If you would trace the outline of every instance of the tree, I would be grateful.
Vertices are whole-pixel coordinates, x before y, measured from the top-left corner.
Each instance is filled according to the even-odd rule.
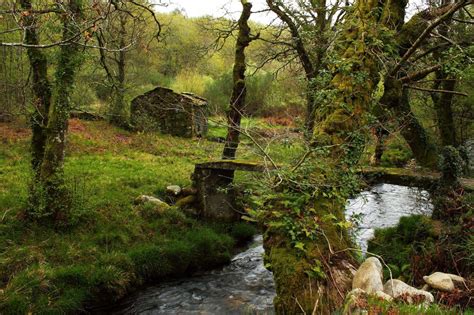
[[[72,105],[70,99],[74,86],[75,75],[83,59],[81,48],[93,48],[103,50],[109,48],[91,43],[94,33],[101,22],[105,22],[114,8],[112,2],[96,2],[90,7],[84,6],[82,0],[69,0],[64,3],[51,6],[45,3],[34,6],[30,0],[20,0],[21,11],[14,4],[1,10],[3,14],[8,14],[18,21],[18,27],[5,31],[9,33],[24,32],[24,42],[0,42],[0,46],[9,47],[22,47],[26,48],[32,73],[32,86],[34,94],[31,119],[32,137],[32,161],[33,177],[30,187],[29,205],[26,216],[32,219],[51,221],[55,223],[67,223],[69,211],[71,210],[71,196],[64,178],[63,170],[68,122]],[[55,72],[52,82],[48,74],[51,63],[49,50],[53,50],[57,55]],[[40,36],[45,32],[49,41],[42,43]],[[146,9],[145,5],[132,1],[128,2]]]
[[[277,287],[276,311],[280,314],[292,314],[301,312],[317,314],[330,314],[342,305],[345,295],[349,291],[352,277],[351,272],[355,262],[351,254],[351,242],[343,227],[345,203],[354,184],[352,168],[359,160],[367,139],[369,121],[373,105],[378,103],[400,112],[409,112],[407,90],[403,88],[404,72],[400,71],[407,61],[419,48],[428,34],[442,21],[461,8],[472,2],[468,1],[456,2],[445,7],[431,8],[415,16],[408,23],[404,23],[406,1],[374,1],[359,0],[348,10],[336,43],[333,62],[328,67],[332,73],[331,83],[325,91],[318,91],[326,100],[324,107],[325,114],[315,130],[313,142],[316,151],[322,152],[318,158],[318,163],[325,166],[309,165],[300,170],[305,163],[300,163],[293,169],[289,187],[283,187],[283,191],[295,190],[300,195],[307,196],[304,205],[298,205],[299,215],[287,217],[295,211],[292,207],[286,208],[284,202],[276,205],[282,209],[277,211],[274,206],[271,212],[279,215],[267,214],[271,223],[267,225],[265,240],[268,262],[272,267]],[[410,130],[416,140],[424,136],[420,130]],[[410,78],[418,77],[429,69],[421,69],[417,74],[409,73]],[[295,231],[307,230],[296,239]],[[408,122],[414,126],[417,121],[412,119]],[[279,217],[288,218],[282,222],[277,221]],[[387,100],[393,101],[392,106]]]
[[[310,139],[313,134],[317,108],[317,103],[315,91],[318,87],[318,83],[323,70],[326,70],[325,62],[329,48],[328,27],[333,26],[339,22],[339,18],[335,16],[338,11],[339,5],[339,1],[332,5],[328,5],[326,0],[321,0],[301,1],[296,4],[291,4],[281,1],[267,0],[266,2],[270,10],[274,12],[287,27],[290,34],[290,41],[282,40],[283,34],[280,30],[274,40],[270,40],[270,44],[287,46],[294,50],[304,72],[307,86],[306,97],[305,134],[307,139]]]
[[[243,9],[240,17],[238,21],[238,29],[239,31],[235,48],[235,57],[233,69],[233,88],[230,100],[228,115],[227,117],[228,129],[222,157],[224,159],[235,159],[236,153],[239,144],[241,117],[242,119],[242,112],[245,106],[246,95],[247,91],[246,87],[245,78],[246,64],[245,49],[256,37],[251,35],[251,31],[248,23],[251,13],[252,4],[246,0],[242,0],[241,2]]]
[[[129,51],[136,48],[139,44],[145,40],[145,25],[147,21],[145,17],[145,13],[150,13],[153,18],[153,22],[157,27],[157,31],[153,33],[152,38],[159,38],[161,31],[161,24],[158,20],[156,15],[150,8],[138,2],[132,2],[123,1],[119,2],[112,2],[115,10],[108,15],[108,23],[99,28],[95,34],[100,47],[110,47],[107,49],[99,49],[100,56],[99,60],[106,74],[111,93],[111,97],[108,114],[110,122],[120,127],[128,127],[128,114],[129,112],[125,98],[126,89],[127,57]]]

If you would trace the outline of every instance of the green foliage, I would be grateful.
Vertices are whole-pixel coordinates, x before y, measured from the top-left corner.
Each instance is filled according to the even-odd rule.
[[[438,234],[432,220],[426,216],[418,215],[406,217],[401,217],[398,226],[382,229],[376,229],[374,238],[369,241],[368,251],[381,256],[391,269],[394,278],[402,278],[406,281],[412,278],[410,264],[414,253],[421,253],[429,249],[437,238]],[[385,277],[388,278],[389,274],[386,272]]]

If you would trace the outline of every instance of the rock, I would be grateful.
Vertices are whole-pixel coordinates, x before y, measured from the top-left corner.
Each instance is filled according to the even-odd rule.
[[[359,305],[363,305],[367,299],[367,294],[364,290],[357,288],[349,292],[347,295],[344,303],[343,312],[344,315],[352,315],[365,314],[365,310],[360,308]]]
[[[169,208],[170,207],[167,203],[163,201],[158,198],[151,196],[143,195],[139,195],[135,200],[135,204],[139,204],[150,203],[157,205],[157,206]]]
[[[378,291],[373,294],[377,297],[378,297],[386,301],[391,302],[393,299],[393,297],[389,295],[382,291]]]
[[[449,274],[440,272],[436,272],[428,276],[424,276],[423,278],[426,283],[432,288],[438,290],[446,292],[452,292],[455,288],[455,284],[463,284],[465,281],[465,279],[459,276],[453,274]]]
[[[144,205],[137,207],[137,209],[142,217],[147,218],[154,218],[162,216],[165,212],[171,208],[170,205],[156,197],[144,195],[141,195],[135,199],[135,205]],[[146,206],[151,204],[151,207]]]
[[[434,303],[434,296],[430,293],[426,291],[420,290],[410,286],[402,281],[400,280],[394,279],[392,280],[388,280],[384,286],[383,292],[396,299],[402,299],[410,304],[416,304],[421,302],[427,304]]]
[[[175,196],[179,195],[182,191],[181,187],[177,185],[171,185],[166,187],[166,192],[171,195]]]
[[[193,195],[188,195],[190,196],[187,196],[178,200],[175,205],[180,208],[182,208],[192,204],[197,201],[197,197]]]
[[[361,289],[366,292],[370,294],[374,293],[378,291],[383,291],[383,285],[382,281],[383,277],[382,272],[382,265],[378,258],[372,257],[366,259],[355,273],[352,284],[352,289]]]

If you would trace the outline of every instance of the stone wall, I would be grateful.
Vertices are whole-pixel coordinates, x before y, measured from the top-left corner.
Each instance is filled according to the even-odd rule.
[[[131,104],[131,122],[136,130],[145,131],[159,131],[165,134],[170,134],[176,136],[185,137],[204,136],[207,132],[207,101],[204,99],[190,93],[179,94],[170,89],[161,87],[158,87],[135,98]]]

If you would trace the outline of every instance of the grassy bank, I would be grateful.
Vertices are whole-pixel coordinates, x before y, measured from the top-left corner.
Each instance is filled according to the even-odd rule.
[[[164,197],[165,186],[172,184],[188,186],[195,163],[219,158],[222,144],[202,140],[181,139],[157,134],[134,134],[113,127],[104,122],[88,122],[71,120],[65,171],[67,180],[74,195],[74,208],[67,226],[59,230],[33,224],[24,220],[22,214],[27,198],[27,190],[30,174],[28,149],[30,136],[28,128],[20,124],[0,124],[0,314],[56,314],[80,310],[86,305],[103,301],[111,301],[121,298],[130,290],[147,281],[157,281],[161,279],[219,265],[228,261],[237,240],[247,237],[250,232],[246,227],[208,224],[186,216],[180,210],[172,208],[164,213],[140,208],[133,205],[134,198],[141,194]],[[291,155],[289,146],[276,144],[270,150],[287,159],[296,158],[298,150]],[[240,157],[257,160],[261,157],[247,141]]]

